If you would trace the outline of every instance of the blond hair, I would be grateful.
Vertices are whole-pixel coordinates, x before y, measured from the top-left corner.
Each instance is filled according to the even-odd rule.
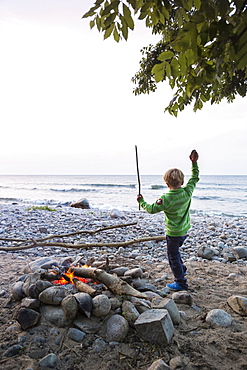
[[[183,172],[178,169],[174,168],[169,170],[164,174],[163,178],[166,183],[173,188],[177,188],[181,187],[184,181],[184,176]]]

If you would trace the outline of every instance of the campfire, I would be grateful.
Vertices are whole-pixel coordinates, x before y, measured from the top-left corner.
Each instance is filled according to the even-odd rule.
[[[158,314],[158,320],[163,323],[160,328],[161,332],[158,336],[166,344],[170,341],[174,329],[168,310],[159,308],[152,310],[150,299],[154,293],[150,291],[151,284],[142,281],[143,271],[140,267],[129,268],[122,266],[112,266],[107,258],[105,262],[86,261],[82,263],[68,260],[59,262],[44,257],[27,266],[26,273],[14,286],[12,292],[13,299],[20,302],[15,318],[19,323],[23,331],[39,324],[41,317],[56,326],[64,328],[69,326],[76,327],[84,333],[99,333],[104,322],[108,341],[123,341],[129,330],[129,326],[136,329],[144,339],[150,340],[150,329],[142,328],[150,325],[150,319],[156,322]],[[170,299],[163,302],[164,307],[174,305]],[[155,328],[155,334],[151,341],[156,341],[157,334]],[[160,295],[159,302],[163,299]]]
[[[57,285],[75,284],[74,278],[84,283],[88,283],[92,282],[92,280],[88,278],[83,278],[75,276],[74,270],[73,272],[70,267],[65,271],[64,272],[65,268],[62,269],[55,266],[52,269],[41,275],[41,278],[50,281],[52,284]],[[75,267],[79,268],[82,267],[87,268],[91,267],[87,265],[82,266],[78,265]],[[98,284],[95,281],[94,284]]]

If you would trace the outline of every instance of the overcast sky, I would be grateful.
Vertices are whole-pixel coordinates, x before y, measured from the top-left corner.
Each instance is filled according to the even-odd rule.
[[[188,107],[175,118],[164,112],[165,107],[172,97],[173,92],[165,83],[161,83],[157,92],[150,95],[136,96],[132,93],[134,86],[130,79],[137,72],[141,56],[140,49],[156,40],[142,24],[138,24],[136,31],[130,33],[129,40],[116,43],[111,39],[103,40],[103,36],[96,29],[90,30],[88,19],[81,19],[82,15],[93,5],[94,0],[0,0],[0,103],[1,140],[0,151],[0,174],[135,174],[135,157],[134,144],[138,147],[141,174],[162,174],[169,167],[179,167],[187,174],[190,170],[189,152],[194,148],[198,150],[200,157],[201,174],[247,174],[247,137],[246,98],[239,98],[232,104],[223,103],[214,106],[208,105],[201,111],[194,113],[192,107]]]

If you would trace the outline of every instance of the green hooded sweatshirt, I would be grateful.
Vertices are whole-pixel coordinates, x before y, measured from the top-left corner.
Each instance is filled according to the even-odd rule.
[[[143,198],[139,202],[142,208],[152,215],[159,212],[164,211],[164,218],[166,226],[166,234],[169,236],[182,236],[186,234],[190,227],[190,206],[191,202],[192,194],[195,188],[196,184],[199,180],[199,169],[197,163],[192,163],[192,173],[190,178],[186,186],[178,189],[170,190],[166,193],[161,196],[154,204],[148,204]]]

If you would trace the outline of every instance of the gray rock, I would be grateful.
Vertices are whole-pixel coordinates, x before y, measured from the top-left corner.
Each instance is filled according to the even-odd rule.
[[[124,274],[124,276],[131,276],[133,278],[142,278],[143,276],[143,272],[141,268],[135,268],[131,269],[128,269]]]
[[[132,302],[136,308],[139,313],[142,313],[150,309],[151,308],[151,304],[150,301],[144,300],[145,299],[141,299],[134,297],[130,297],[130,302]]]
[[[139,279],[134,279],[132,283],[132,286],[136,289],[142,292],[150,291],[156,293],[157,293],[157,287],[143,279],[137,278]]]
[[[85,209],[90,209],[90,205],[88,200],[86,199],[81,199],[75,202],[70,204],[70,207]]]
[[[39,362],[39,366],[42,367],[54,368],[58,365],[57,364],[58,359],[56,355],[57,354],[51,353],[41,359]]]
[[[68,338],[76,342],[80,342],[85,338],[86,334],[80,330],[75,328],[70,328],[68,331]]]
[[[41,314],[31,309],[25,308],[21,308],[18,312],[16,316],[17,321],[20,323],[22,330],[26,330],[34,326],[39,322]]]
[[[152,363],[152,365],[146,370],[172,370],[172,368],[165,363],[162,359],[159,359]]]
[[[36,287],[39,293],[48,288],[52,286],[53,286],[51,282],[44,280],[38,280],[36,283]]]
[[[171,318],[174,325],[176,325],[180,323],[180,314],[178,309],[173,299],[163,298],[161,299],[153,300],[151,306],[155,309],[166,309],[169,313]]]
[[[135,323],[135,327],[140,336],[145,340],[149,342],[167,345],[170,341],[174,333],[174,327],[170,316],[168,311],[164,309],[150,309],[139,316]]]
[[[6,293],[6,291],[4,290],[0,290],[0,297],[3,297]]]
[[[188,357],[184,356],[176,356],[170,360],[169,365],[170,365],[172,369],[185,369],[189,363],[190,361]]]
[[[82,312],[86,314],[87,317],[90,317],[92,312],[93,304],[92,298],[88,293],[78,292],[80,293],[76,293],[74,296],[78,303],[79,307],[79,308]]]
[[[134,324],[137,319],[138,318],[140,314],[139,313],[135,307],[134,304],[129,301],[124,301],[122,305],[122,315],[128,322],[131,327],[134,327]]]
[[[214,309],[210,311],[209,311],[206,317],[206,321],[212,328],[223,327],[227,327],[231,326],[232,322],[232,318],[228,313],[221,309]]]
[[[185,291],[179,291],[181,292],[176,292],[172,294],[172,299],[173,299],[175,303],[180,304],[185,304],[191,306],[193,303],[193,298],[190,294],[189,292]]]
[[[120,308],[122,303],[121,302],[118,298],[114,297],[110,298],[109,297],[111,305],[111,309],[114,310]]]
[[[90,319],[86,317],[79,317],[74,320],[73,324],[77,327],[82,331],[88,334],[91,334],[96,333],[100,330],[101,326],[102,323],[101,323],[100,319],[92,317],[91,319]]]
[[[227,300],[228,305],[231,307],[233,311],[243,316],[246,316],[247,314],[247,298],[245,297],[235,295],[230,297]]]
[[[121,212],[119,210],[115,209],[113,209],[112,211],[111,209],[110,216],[112,218],[120,218],[121,216]]]
[[[151,301],[155,298],[160,298],[160,295],[159,294],[152,291],[145,291],[145,295],[147,296],[150,301]]]
[[[37,297],[39,293],[36,287],[36,283],[40,278],[40,274],[36,272],[32,273],[30,273],[26,276],[22,289],[26,296],[30,296],[33,298],[37,298]]]
[[[237,252],[237,254],[240,259],[245,258],[247,258],[247,248],[241,247],[237,246],[239,247],[234,247],[233,249],[236,254]]]
[[[94,343],[92,347],[92,350],[90,350],[94,353],[99,353],[103,352],[106,348],[107,347],[107,343],[102,339],[101,338],[97,338]]]
[[[54,305],[59,305],[65,297],[66,295],[66,291],[64,287],[60,286],[53,286],[51,287],[50,287],[41,292],[38,297],[41,302],[45,304]]]
[[[64,312],[61,306],[47,305],[43,305],[41,309],[41,313],[47,321],[58,327],[65,327],[68,323],[64,314]]]
[[[123,316],[119,315],[113,315],[107,322],[107,337],[110,342],[121,342],[127,335],[129,330],[129,326],[128,322]]]
[[[117,267],[113,269],[110,271],[110,273],[115,274],[119,276],[122,276],[126,273],[125,272],[129,270],[127,267]]]
[[[21,303],[21,307],[29,308],[30,309],[37,310],[40,306],[40,301],[38,299],[28,298],[27,297],[23,299]]]
[[[106,316],[109,312],[111,308],[111,303],[109,299],[106,295],[98,295],[92,299],[92,315],[99,317]]]
[[[37,335],[37,336],[34,337],[33,342],[39,345],[41,345],[45,344],[46,340],[45,338]]]
[[[197,254],[198,256],[203,258],[206,259],[210,259],[208,260],[212,259],[212,258],[215,254],[212,248],[211,248],[207,246],[203,246],[199,248]]]
[[[77,314],[79,307],[78,303],[74,295],[67,295],[61,302],[61,306],[63,310],[65,318],[67,322],[72,322],[75,318]]]
[[[19,345],[21,344],[17,344],[15,345],[14,345],[9,348],[3,353],[3,357],[12,357],[16,355],[21,354],[19,353],[23,350],[23,346]]]
[[[22,289],[24,283],[21,281],[19,281],[15,283],[12,288],[12,297],[15,299],[13,300],[20,301],[23,297],[24,299],[25,295]]]
[[[234,253],[232,252],[225,252],[227,253],[223,253],[225,254],[223,255],[226,261],[231,262],[233,262],[237,260],[237,259]]]

